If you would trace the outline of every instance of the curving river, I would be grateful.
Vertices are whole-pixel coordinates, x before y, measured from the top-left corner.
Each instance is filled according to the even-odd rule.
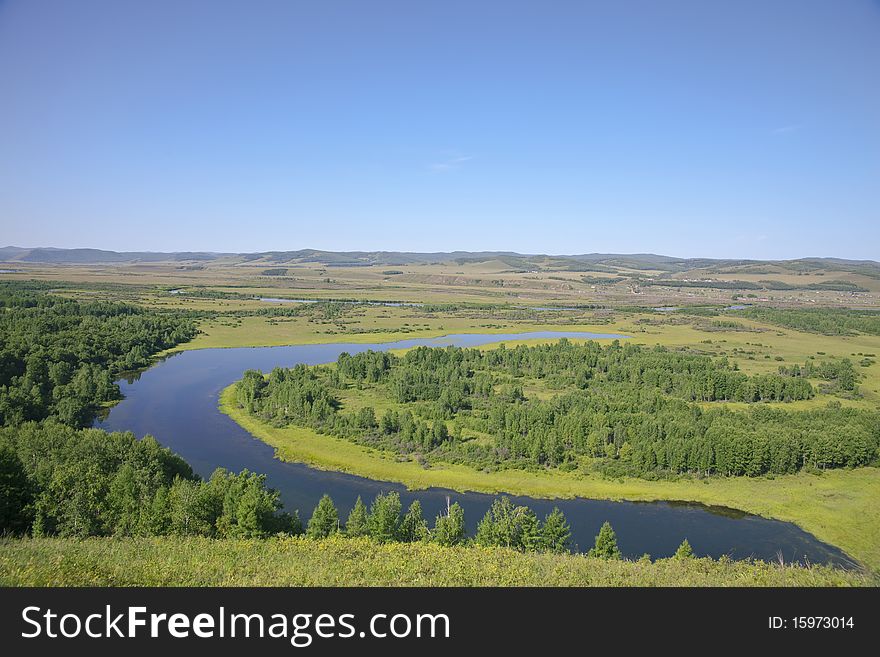
[[[471,532],[493,501],[493,496],[477,493],[462,493],[436,488],[410,492],[402,485],[316,469],[275,459],[273,448],[256,439],[217,409],[220,391],[239,378],[246,369],[269,371],[276,366],[289,367],[299,363],[318,364],[335,361],[340,353],[396,349],[425,345],[471,347],[495,342],[539,338],[626,338],[622,335],[575,332],[535,332],[516,334],[460,334],[431,339],[411,339],[379,344],[326,344],[279,347],[209,349],[179,352],[131,379],[119,382],[125,398],[95,425],[109,431],[131,431],[140,436],[150,434],[186,459],[201,476],[209,476],[218,466],[234,471],[245,469],[268,475],[268,484],[279,491],[286,509],[298,509],[305,521],[322,494],[330,493],[344,519],[359,494],[368,503],[380,491],[399,490],[405,508],[413,499],[419,499],[429,523],[446,504],[448,496],[462,505]],[[574,546],[583,551],[589,548],[603,521],[612,523],[623,555],[635,558],[647,553],[655,557],[670,556],[685,537],[698,555],[776,560],[780,554],[785,560],[848,565],[852,561],[840,550],[822,542],[791,523],[766,519],[736,511],[688,503],[664,502],[639,503],[581,499],[551,500],[511,496],[513,502],[530,506],[541,518],[557,505],[571,522]]]

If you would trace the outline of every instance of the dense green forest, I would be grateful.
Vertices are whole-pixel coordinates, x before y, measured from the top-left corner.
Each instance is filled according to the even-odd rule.
[[[786,308],[751,307],[731,312],[731,314],[750,318],[758,321],[803,331],[832,335],[853,335],[858,332],[873,335],[880,335],[880,311],[836,308]]]
[[[277,493],[265,488],[263,476],[244,471],[237,475],[218,469],[208,481],[202,481],[183,460],[148,436],[139,441],[132,433],[109,433],[94,429],[76,429],[51,421],[0,428],[0,488],[7,503],[2,508],[2,527],[8,530],[44,535],[78,536],[125,535],[197,535],[227,537],[258,537],[281,531],[297,532],[298,518],[281,514]]]
[[[102,403],[119,399],[119,390],[113,381],[120,373],[148,366],[154,354],[192,338],[196,333],[194,322],[181,313],[158,312],[123,303],[96,302],[82,303],[36,290],[34,284],[2,283],[0,287],[0,425],[14,425],[25,421],[52,418],[75,427],[89,426]]]
[[[401,356],[369,351],[355,355],[341,354],[335,366],[276,368],[266,378],[259,371],[248,371],[236,387],[237,402],[251,414],[280,425],[300,425],[368,445],[414,456],[428,468],[433,461],[463,463],[485,469],[554,467],[573,470],[584,458],[593,458],[606,473],[636,475],[649,478],[678,473],[749,475],[793,473],[803,468],[853,467],[876,462],[880,440],[880,413],[844,408],[835,401],[811,411],[791,411],[754,402],[807,399],[816,394],[807,377],[825,378],[834,389],[854,389],[857,375],[848,360],[779,369],[780,373],[747,376],[723,358],[615,342],[605,347],[591,341],[579,346],[562,339],[558,344],[488,350],[420,347]],[[372,403],[347,412],[340,400],[349,390],[360,390]],[[732,400],[750,403],[748,410],[736,411],[699,402]],[[530,384],[547,394],[525,395]]]
[[[149,436],[139,441],[133,434],[89,429],[77,430],[52,421],[0,428],[0,527],[5,532],[43,536],[83,537],[96,536],[201,536],[217,538],[265,538],[276,534],[309,536],[318,540],[336,534],[352,537],[368,536],[380,542],[431,541],[447,547],[468,542],[463,508],[454,503],[436,517],[430,528],[417,500],[403,513],[398,492],[377,495],[368,509],[359,497],[344,523],[330,497],[322,497],[304,529],[297,512],[283,513],[277,492],[265,486],[265,476],[244,471],[236,475],[220,468],[206,481],[199,479],[186,462]],[[541,523],[533,511],[502,498],[496,501],[480,524],[474,543],[483,546],[502,546],[525,551],[569,551],[571,530],[563,514],[556,508]]]

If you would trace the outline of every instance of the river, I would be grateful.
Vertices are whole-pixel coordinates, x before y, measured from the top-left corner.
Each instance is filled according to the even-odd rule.
[[[125,398],[95,425],[110,431],[133,431],[138,437],[149,433],[187,460],[199,474],[206,477],[219,466],[234,471],[245,469],[268,475],[268,484],[279,491],[287,510],[297,509],[305,521],[323,493],[330,493],[344,519],[359,494],[368,503],[379,491],[399,491],[405,507],[414,499],[419,499],[429,523],[447,503],[447,496],[463,506],[470,532],[493,501],[493,496],[477,493],[462,493],[436,488],[409,492],[404,486],[277,460],[271,447],[258,440],[217,409],[220,391],[240,377],[247,368],[269,371],[276,366],[289,367],[299,363],[317,364],[335,361],[340,353],[406,348],[420,345],[472,347],[495,342],[537,338],[627,338],[623,335],[574,332],[537,332],[516,334],[460,334],[431,339],[423,338],[376,344],[343,343],[273,347],[192,350],[177,353],[132,378],[119,382]],[[575,549],[588,550],[603,521],[612,523],[623,555],[635,558],[647,553],[655,557],[670,556],[685,537],[698,555],[776,560],[780,554],[786,562],[807,560],[812,563],[848,564],[851,560],[842,552],[790,523],[767,519],[728,509],[710,508],[699,504],[666,502],[638,503],[580,499],[551,500],[511,496],[513,502],[530,506],[541,518],[557,505],[570,521]]]

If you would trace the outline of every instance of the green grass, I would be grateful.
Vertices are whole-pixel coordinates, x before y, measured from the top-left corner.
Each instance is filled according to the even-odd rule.
[[[415,338],[431,338],[458,333],[478,333],[491,334],[539,331],[585,331],[599,333],[616,333],[603,324],[538,323],[506,319],[491,320],[461,316],[422,316],[412,309],[363,307],[358,316],[347,318],[343,329],[334,324],[309,322],[307,317],[273,318],[262,316],[246,316],[233,321],[225,317],[203,321],[199,327],[202,332],[193,341],[176,346],[174,351],[211,348],[278,346],[298,344],[347,343],[379,343]]]
[[[503,493],[546,498],[584,498],[640,501],[679,500],[732,507],[763,516],[793,522],[822,540],[837,546],[870,569],[880,572],[880,469],[831,470],[819,475],[803,473],[772,478],[721,477],[699,480],[684,478],[673,481],[650,481],[633,478],[611,480],[579,472],[506,470],[485,473],[464,465],[446,464],[423,468],[418,462],[300,427],[273,427],[258,420],[237,406],[231,385],[221,393],[220,409],[254,436],[274,447],[279,459],[304,463],[322,469],[346,472],[377,480],[399,482],[413,489],[444,487],[460,491],[475,491],[493,494]]]
[[[699,559],[646,561],[605,561],[581,555],[522,553],[503,548],[456,547],[446,548],[431,544],[378,544],[368,539],[331,538],[319,541],[303,538],[273,538],[262,540],[219,540],[203,538],[159,537],[155,538],[31,539],[0,539],[0,585],[7,586],[872,586],[877,580],[867,575],[823,566],[803,567],[724,560]]]

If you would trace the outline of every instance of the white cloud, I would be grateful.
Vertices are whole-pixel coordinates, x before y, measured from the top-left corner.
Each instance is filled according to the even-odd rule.
[[[803,126],[802,122],[798,124],[791,124],[778,127],[772,130],[772,134],[785,134],[794,132],[800,130]]]
[[[435,172],[444,172],[460,168],[464,163],[474,159],[474,156],[468,155],[457,154],[453,155],[449,155],[443,159],[429,164],[428,168]]]

